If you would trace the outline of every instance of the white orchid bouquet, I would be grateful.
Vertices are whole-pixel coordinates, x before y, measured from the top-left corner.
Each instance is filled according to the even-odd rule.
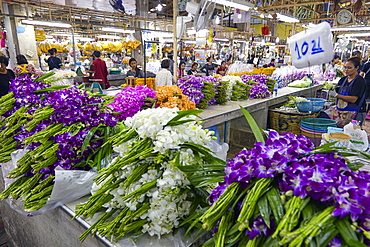
[[[225,166],[224,162],[213,156],[207,144],[211,139],[212,132],[204,129],[195,121],[198,110],[180,111],[176,108],[155,108],[141,111],[132,117],[126,119],[125,124],[127,128],[111,138],[114,149],[119,155],[112,162],[109,166],[102,170],[95,180],[92,195],[86,203],[80,206],[77,215],[83,215],[87,217],[93,217],[96,212],[103,211],[103,215],[79,239],[84,240],[90,233],[94,234],[98,233],[102,236],[115,237],[119,239],[130,233],[155,235],[159,237],[164,234],[168,234],[181,225],[182,220],[197,209],[207,205],[207,192],[203,186],[208,186],[222,180],[223,176],[222,170]]]
[[[77,77],[77,75],[74,71],[68,70],[56,70],[54,74],[55,75],[50,76],[45,82],[46,83],[53,85],[51,86],[68,85],[74,85],[73,77]]]
[[[250,86],[243,82],[242,78],[239,76],[234,76],[228,75],[223,77],[222,76],[221,80],[227,82],[226,92],[227,98],[228,100],[232,100],[235,101],[239,99],[248,99],[249,91]]]

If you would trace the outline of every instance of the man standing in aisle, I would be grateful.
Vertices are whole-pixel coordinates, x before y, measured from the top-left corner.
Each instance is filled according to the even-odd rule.
[[[156,78],[156,87],[161,86],[169,85],[170,87],[173,83],[173,77],[170,71],[170,61],[167,59],[166,59],[161,62],[161,67],[162,69],[157,73]]]
[[[99,83],[102,88],[103,89],[107,89],[111,86],[110,85],[107,79],[108,72],[105,61],[101,59],[100,60],[101,53],[98,51],[94,51],[92,55],[94,60],[90,68],[89,74],[90,73],[94,73],[93,78],[94,79],[100,79]]]

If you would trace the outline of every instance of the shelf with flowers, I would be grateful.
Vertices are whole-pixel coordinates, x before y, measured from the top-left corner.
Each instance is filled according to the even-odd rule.
[[[189,217],[189,222],[193,221],[193,226],[201,222],[203,230],[214,231],[214,236],[202,246],[290,246],[370,246],[370,213],[369,209],[370,197],[369,191],[370,181],[370,172],[359,170],[363,164],[351,162],[347,157],[352,156],[361,156],[370,160],[370,155],[350,149],[333,147],[334,143],[321,146],[316,148],[306,137],[287,133],[279,134],[274,131],[268,132],[266,140],[249,113],[241,108],[254,131],[257,142],[251,150],[244,149],[226,164],[224,180],[212,192],[210,198],[211,206],[204,212],[195,213]]]

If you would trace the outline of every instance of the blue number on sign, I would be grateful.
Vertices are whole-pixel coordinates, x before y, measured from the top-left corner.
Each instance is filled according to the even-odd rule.
[[[320,37],[318,37],[318,40],[316,44],[316,40],[313,40],[311,41],[313,45],[311,55],[321,53],[325,51],[320,47]]]
[[[302,58],[300,54],[299,47],[298,48],[298,44],[299,43],[295,42],[295,50],[297,53],[297,58],[298,60]]]
[[[301,49],[302,55],[306,55],[308,51],[309,46],[307,42],[305,41],[304,41],[301,47]]]

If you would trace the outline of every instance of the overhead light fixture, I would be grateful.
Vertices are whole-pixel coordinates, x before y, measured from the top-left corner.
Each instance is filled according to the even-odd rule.
[[[218,41],[228,42],[231,40],[224,38],[216,38],[213,40]]]
[[[242,16],[240,12],[238,15],[238,19],[241,19]]]
[[[349,34],[345,34],[345,37],[359,37],[370,36],[370,35],[369,31],[368,33],[357,33]]]
[[[220,17],[218,16],[217,15],[215,21],[216,25],[219,25],[220,23]]]
[[[28,20],[22,20],[21,23],[24,24],[32,25],[47,26],[54,27],[67,28],[71,28],[72,26],[70,24],[57,22],[50,22],[34,20],[26,19]]]
[[[278,43],[279,43],[280,39],[279,37],[276,37],[275,42]]]
[[[350,27],[334,28],[329,29],[332,31],[370,31],[370,27],[368,26],[362,26],[360,27]]]
[[[98,35],[97,38],[110,39],[114,39],[119,40],[123,38],[119,36],[109,35]]]
[[[294,17],[289,16],[278,13],[277,14],[277,19],[280,21],[287,23],[298,23],[299,21],[300,20]],[[272,18],[272,15],[269,15],[269,18]]]
[[[229,1],[225,0],[209,0],[216,3],[217,4],[223,5],[225,6],[234,8],[246,11],[249,11],[251,7],[252,8],[255,7],[255,4],[248,2],[240,0]]]
[[[160,12],[162,11],[163,7],[164,6],[160,3],[156,6],[156,10]]]
[[[82,38],[77,38],[77,40],[82,41],[90,42],[95,40],[91,38],[88,38],[84,37],[86,38],[80,37]]]
[[[135,33],[135,30],[124,29],[116,28],[107,27],[103,27],[102,30],[103,31],[109,32],[120,33]]]

